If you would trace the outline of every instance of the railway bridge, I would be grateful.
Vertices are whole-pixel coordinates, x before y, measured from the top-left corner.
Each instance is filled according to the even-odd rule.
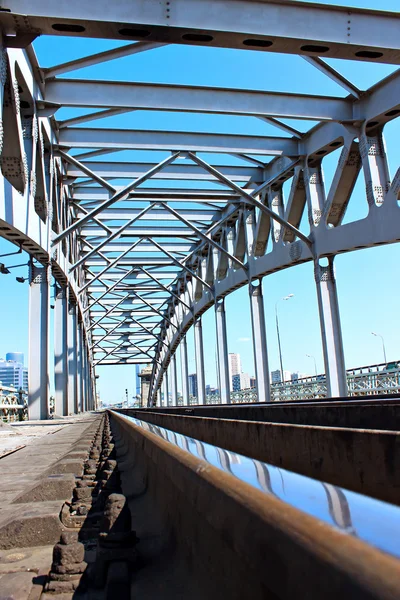
[[[395,67],[400,64],[400,13],[282,0],[127,0],[103,1],[4,0],[0,8],[0,235],[29,256],[29,422],[10,425],[13,432],[59,424],[59,428],[1,458],[0,597],[30,598],[227,598],[396,598],[400,598],[399,539],[400,518],[399,417],[397,397],[349,398],[335,270],[337,255],[400,241],[400,170],[398,156],[388,156],[383,133],[400,115],[400,71],[396,69],[367,89],[360,89],[335,66],[343,61]],[[324,401],[272,402],[263,288],[266,276],[305,263],[312,263],[324,362]],[[305,59],[314,73],[337,85],[336,95],[301,93],[283,89],[261,90],[135,81],[136,55],[149,52],[169,72],[168,53],[172,45],[182,58],[195,45],[209,61],[211,48],[228,49],[234,57],[253,52]],[[225,298],[241,287],[248,289],[257,404],[231,406]],[[147,398],[142,408],[96,413],[96,368],[150,364]],[[220,405],[206,406],[205,352],[215,353]],[[197,382],[197,405],[190,405],[187,332],[193,332]],[[359,177],[363,182],[364,217],[346,221]],[[215,312],[216,349],[204,345],[202,322],[205,311]],[[56,420],[49,422],[50,365],[54,360]],[[34,49],[45,36],[55,46],[41,65]],[[113,61],[126,61],[126,81],[113,80]],[[218,118],[240,123],[239,132],[219,133]],[[50,314],[54,286],[54,356],[49,356]],[[259,133],[243,132],[243,119],[259,123]],[[206,127],[185,127],[192,117],[208,119]],[[107,79],[98,80],[96,67],[110,63]],[[329,184],[324,180],[323,167],[327,159],[333,166]],[[75,47],[95,49],[76,59]],[[3,258],[0,284],[9,270]],[[178,406],[179,385],[184,406]],[[208,67],[218,70],[217,58]]]

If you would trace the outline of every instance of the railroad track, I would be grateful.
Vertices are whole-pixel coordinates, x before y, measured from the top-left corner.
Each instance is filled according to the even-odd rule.
[[[400,572],[398,534],[400,530],[400,508],[348,491],[326,482],[320,482],[245,456],[164,427],[157,420],[164,416],[146,411],[146,420],[112,411],[110,417],[123,492],[127,497],[132,516],[132,524],[139,539],[138,552],[143,552],[145,574],[138,574],[134,588],[138,597],[146,592],[151,598],[159,585],[159,598],[180,598],[287,599],[291,598],[326,599],[341,597],[356,599],[399,598]],[[168,419],[187,418],[167,415]]]
[[[62,430],[0,461],[0,473],[4,485],[0,518],[0,596],[34,600],[129,600],[139,598],[150,600],[219,600],[227,598],[234,600],[287,600],[300,597],[312,600],[344,598],[392,600],[399,597],[400,565],[400,507],[344,488],[325,477],[311,478],[287,466],[290,455],[304,455],[305,447],[290,437],[292,428],[302,431],[311,444],[307,427],[263,422],[188,416],[141,411],[142,418],[110,411],[67,423]],[[282,440],[289,438],[283,466],[236,451],[228,444],[244,445],[249,438],[256,450],[254,427],[260,427],[258,451],[271,456],[274,449],[282,450]],[[397,480],[382,468],[381,488],[394,495]],[[355,443],[361,457],[367,448],[373,449],[375,467],[380,458],[370,438]],[[330,428],[314,427],[318,435],[335,435]],[[382,434],[396,440],[397,432],[385,431],[376,435],[382,440]],[[340,429],[340,436],[353,435],[352,429]],[[23,464],[25,470],[22,479],[15,470]],[[211,437],[225,435],[223,445]],[[373,481],[367,477],[364,484],[372,485]],[[250,427],[245,437],[238,434]],[[325,460],[325,476],[330,464]],[[263,426],[268,435],[261,437]]]

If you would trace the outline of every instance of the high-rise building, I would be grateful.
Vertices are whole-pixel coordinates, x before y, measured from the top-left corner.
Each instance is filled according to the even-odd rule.
[[[240,376],[240,389],[242,390],[251,388],[250,387],[250,377],[248,373],[241,373]]]
[[[147,365],[140,371],[139,375],[141,382],[141,393],[140,402],[142,407],[147,405],[148,398],[149,394],[152,369],[151,365]]]
[[[256,377],[252,376],[251,378],[250,376],[250,388],[255,388],[256,386]]]
[[[284,369],[283,374],[284,382],[288,382],[292,381],[292,375],[291,371],[285,370]]]
[[[8,360],[0,359],[0,381],[4,387],[14,386],[17,390],[21,388],[26,391],[28,390],[28,369],[24,367],[23,362],[19,362],[12,360]],[[10,356],[11,352],[6,355]],[[23,361],[23,354],[21,354]]]
[[[229,353],[228,358],[229,378],[230,386],[232,391],[236,391],[233,386],[233,376],[240,375],[242,369],[241,366],[241,359],[240,354],[236,353]]]
[[[271,383],[273,384],[277,383],[281,383],[281,372],[278,368],[277,370],[271,371]]]
[[[135,366],[135,394],[137,398],[140,397],[141,393],[141,384],[140,375],[141,365],[137,364]]]
[[[189,374],[188,378],[189,382],[189,396],[192,396],[197,397],[198,392],[197,383],[197,374],[195,373],[193,374]]]
[[[20,364],[24,365],[24,354],[20,352],[10,352],[6,354],[6,361],[13,361],[17,363],[22,363]]]
[[[234,374],[236,375],[232,375],[231,381],[232,387],[232,391],[235,392],[240,391],[241,387],[241,375],[239,374]]]

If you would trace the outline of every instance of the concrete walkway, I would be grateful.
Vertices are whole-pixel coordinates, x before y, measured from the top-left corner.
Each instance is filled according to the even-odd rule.
[[[38,421],[37,420],[7,423],[0,422],[0,459],[11,452],[18,450],[30,444],[38,438],[55,433],[70,424],[79,422],[88,418],[88,415],[78,415],[75,417],[68,417]]]

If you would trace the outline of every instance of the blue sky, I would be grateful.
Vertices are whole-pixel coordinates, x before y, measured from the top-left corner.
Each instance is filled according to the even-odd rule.
[[[346,92],[298,56],[183,46],[168,46],[70,73],[64,77],[204,85],[344,96]],[[383,356],[380,340],[370,334],[375,331],[384,335],[388,359],[400,359],[398,344],[400,325],[398,313],[399,282],[397,273],[400,256],[399,244],[349,253],[336,258],[336,270],[347,368],[383,362]],[[323,372],[323,364],[316,296],[312,264],[305,264],[271,275],[264,279],[264,288],[270,369],[279,368],[274,312],[275,302],[290,293],[295,295],[290,301],[280,303],[279,310],[284,369],[313,374],[314,363],[306,354],[315,356],[319,372]],[[92,126],[209,131],[273,135],[281,135],[280,131],[255,118],[153,112],[148,114],[138,111],[97,122]],[[28,341],[28,284],[15,283],[15,275],[27,275],[27,268],[13,270],[11,275],[0,275],[0,312],[2,319],[0,342],[0,358],[8,351],[24,351],[27,363]],[[226,299],[229,351],[241,353],[244,371],[254,374],[248,295],[247,288],[242,288]],[[50,66],[121,45],[116,41],[41,37],[34,44],[41,65]],[[134,394],[134,367],[99,367],[99,389],[104,400],[119,402],[124,396],[126,386]],[[394,70],[393,66],[330,59],[330,64],[364,90]],[[212,309],[203,316],[207,383],[216,385],[215,362],[215,334],[214,315]],[[400,118],[384,128],[392,177],[400,163],[398,145],[400,137]],[[363,181],[359,178],[344,222],[358,219],[366,214],[367,207]],[[326,184],[330,182],[336,157],[332,155],[323,161]],[[193,332],[189,332],[189,370],[194,373]],[[383,0],[378,7],[384,10],[398,10],[398,1]],[[57,118],[64,119],[87,111],[64,109],[57,114]],[[351,2],[354,7],[376,8],[376,1]],[[0,254],[12,251],[13,247],[0,238]],[[0,260],[8,264],[24,262],[20,255]],[[291,121],[292,125],[302,130],[310,127],[308,123]],[[326,2],[325,4],[346,4],[342,2]]]

